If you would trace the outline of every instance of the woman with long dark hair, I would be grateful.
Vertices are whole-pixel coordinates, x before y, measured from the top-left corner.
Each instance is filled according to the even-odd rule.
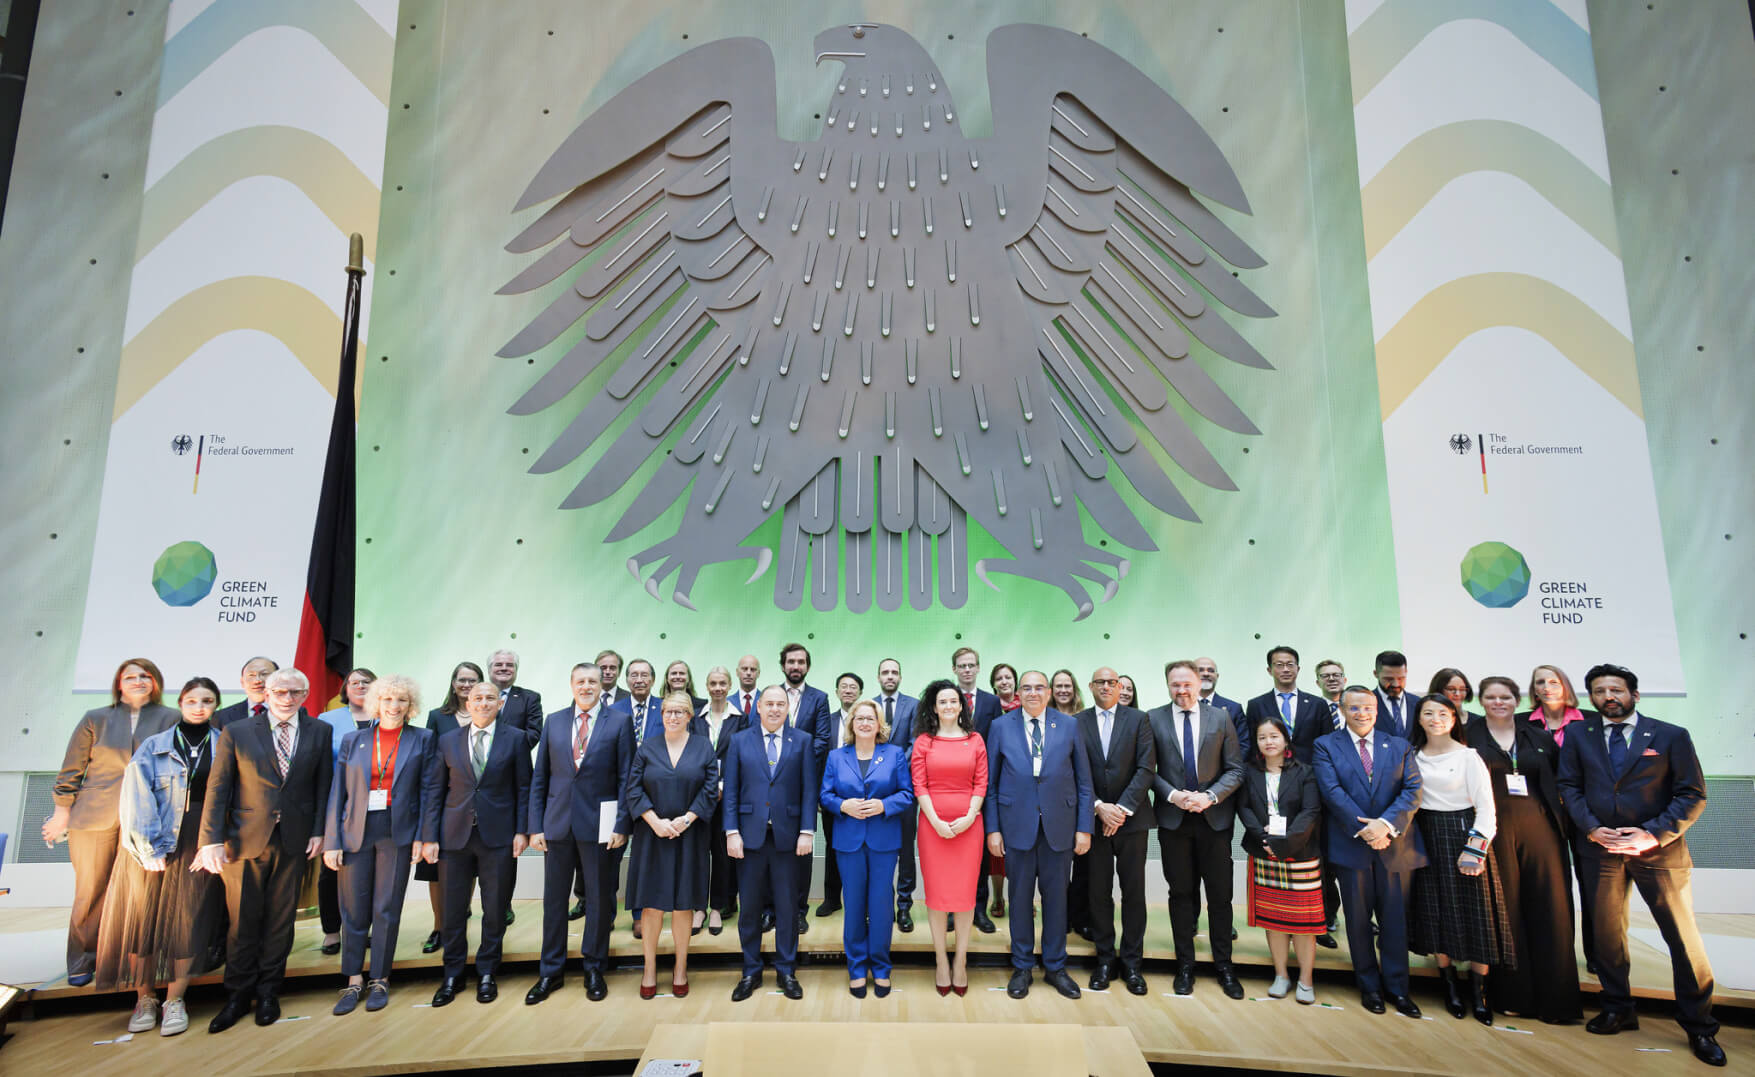
[[[1250,752],[1236,814],[1244,829],[1243,846],[1249,854],[1248,924],[1265,930],[1276,976],[1268,991],[1271,998],[1282,998],[1294,989],[1288,974],[1288,948],[1295,947],[1300,969],[1295,998],[1301,1004],[1314,1004],[1315,937],[1326,931],[1320,848],[1321,802],[1313,766],[1293,758],[1291,734],[1280,717],[1270,714],[1256,719],[1251,732],[1255,750]]]
[[[986,743],[974,729],[974,719],[961,692],[950,680],[934,680],[921,695],[916,725],[922,732],[916,737],[910,761],[912,785],[921,813],[917,837],[921,879],[933,938],[936,987],[940,995],[967,993],[967,951],[973,928],[976,883],[981,867],[986,834],[981,809],[988,787],[988,761]],[[947,954],[947,932],[956,931],[954,962]]]

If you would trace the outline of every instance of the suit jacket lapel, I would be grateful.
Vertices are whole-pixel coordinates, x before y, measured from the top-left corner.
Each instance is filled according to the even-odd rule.
[[[1370,783],[1374,793],[1384,779],[1384,775],[1390,760],[1388,738],[1384,733],[1374,732],[1372,739],[1373,744],[1372,755],[1372,768]]]
[[[252,732],[258,742],[259,748],[267,765],[264,769],[264,773],[271,783],[277,787],[283,784],[283,779],[279,772],[273,730],[274,720],[272,715],[266,714],[258,721],[252,718]]]

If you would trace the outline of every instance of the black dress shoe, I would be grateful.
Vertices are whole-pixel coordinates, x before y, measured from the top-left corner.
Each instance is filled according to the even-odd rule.
[[[1338,944],[1333,934],[1325,932],[1316,936],[1316,944],[1320,947],[1328,949],[1338,949]]]
[[[568,921],[575,921],[583,918],[586,913],[585,905],[582,900],[573,903],[568,912]]]
[[[225,1031],[233,1025],[252,1009],[252,1001],[248,997],[233,995],[211,1021],[208,1027],[209,1033],[217,1033]]]
[[[516,918],[514,910],[509,905],[505,914],[505,925],[509,926],[513,924]]]
[[[1383,998],[1379,993],[1366,991],[1361,993],[1361,1004],[1364,1009],[1373,1014],[1383,1014],[1387,1011]]]
[[[1193,966],[1180,966],[1176,972],[1173,984],[1173,992],[1178,995],[1192,995],[1195,979],[1195,971]]]
[[[1138,996],[1147,995],[1148,989],[1147,983],[1139,969],[1124,969],[1124,983],[1131,994]]]
[[[1592,1034],[1605,1035],[1613,1035],[1625,1030],[1636,1030],[1639,1026],[1636,1010],[1618,1011],[1604,1010],[1586,1024],[1586,1030]]]
[[[594,969],[587,969],[584,975],[587,999],[594,1002],[603,1000],[607,995],[607,983],[601,971]]]
[[[636,940],[643,940],[642,926],[637,921],[632,928],[632,937]]]
[[[1422,1017],[1421,1010],[1411,997],[1406,995],[1386,995],[1387,1000],[1397,1012],[1409,1018],[1418,1019]]]
[[[1709,1065],[1722,1067],[1727,1064],[1725,1052],[1717,1043],[1714,1035],[1700,1034],[1691,1034],[1689,1038],[1691,1049],[1697,1059]]]
[[[766,912],[761,915],[760,924],[760,931],[764,934],[774,930],[776,925],[775,919],[772,912]]]
[[[761,976],[743,976],[734,987],[731,997],[732,1002],[740,1002],[749,998],[761,985]]]
[[[796,914],[795,928],[798,935],[802,936],[808,932],[809,928],[809,924],[807,916],[802,911]]]
[[[722,933],[724,929],[724,922],[718,925],[708,924],[707,929],[710,935],[716,936]]]
[[[914,929],[914,922],[909,909],[901,908],[896,911],[895,924],[898,931],[905,933],[911,933]]]
[[[1022,999],[1028,995],[1031,985],[1032,974],[1030,969],[1015,969],[1011,975],[1007,988],[1007,994],[1013,999]]]
[[[269,1026],[276,1022],[281,1015],[281,1009],[277,997],[270,995],[259,999],[255,1008],[255,1023],[259,1026]]]
[[[825,901],[817,907],[815,915],[820,918],[828,916],[840,911],[844,908],[842,902],[838,900],[832,901]]]
[[[974,912],[973,923],[977,930],[986,934],[992,934],[996,932],[996,926],[991,918],[978,907]]]
[[[429,934],[422,946],[422,952],[426,954],[430,954],[438,951],[442,945],[442,940],[440,932],[436,930]]]
[[[1073,927],[1073,933],[1087,941],[1092,941],[1094,938],[1094,931],[1090,924],[1082,924]]]
[[[460,976],[453,977],[448,976],[443,978],[431,1001],[431,1007],[438,1008],[450,1004],[454,999],[457,993],[464,988],[464,978]]]
[[[1243,986],[1238,979],[1232,966],[1228,965],[1222,965],[1216,971],[1216,977],[1223,993],[1228,997],[1234,1000],[1241,1000],[1246,996]]]
[[[1081,994],[1079,987],[1070,975],[1063,969],[1047,972],[1044,981],[1064,997],[1070,999],[1078,999]]]
[[[1594,960],[1587,960],[1586,965],[1586,973],[1593,976],[1600,976],[1599,968]]]
[[[802,999],[804,993],[801,986],[793,973],[777,972],[777,983],[782,993],[787,999],[796,1001]]]
[[[559,989],[563,983],[563,976],[541,976],[527,993],[524,1000],[526,1005],[533,1005],[538,1004],[546,1000],[550,994]]]
[[[1111,981],[1111,969],[1108,962],[1099,962],[1089,980],[1089,988],[1094,991],[1106,991]]]
[[[497,1000],[497,984],[493,975],[483,975],[478,978],[478,984],[476,994],[477,1001],[481,1003],[489,1003]]]

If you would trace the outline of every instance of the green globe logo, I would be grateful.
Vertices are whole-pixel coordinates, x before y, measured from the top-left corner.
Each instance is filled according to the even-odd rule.
[[[195,605],[210,593],[216,578],[217,566],[213,553],[200,542],[190,540],[177,543],[165,549],[153,564],[152,585],[162,601],[171,606],[185,607]]]
[[[1486,607],[1500,609],[1513,607],[1527,595],[1531,577],[1529,566],[1520,552],[1502,542],[1488,541],[1477,545],[1468,550],[1461,562],[1460,573],[1462,586],[1474,600]]]

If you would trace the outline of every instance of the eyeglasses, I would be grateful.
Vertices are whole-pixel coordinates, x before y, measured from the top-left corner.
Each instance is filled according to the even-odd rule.
[[[1047,693],[1050,689],[1045,685],[1024,685],[1017,690],[1022,694],[1040,694]]]
[[[292,698],[301,697],[307,694],[308,689],[271,689],[266,694],[272,697],[281,698]]]
[[[1093,686],[1098,687],[1116,686],[1120,684],[1119,679],[1109,678],[1096,678],[1091,682]]]

